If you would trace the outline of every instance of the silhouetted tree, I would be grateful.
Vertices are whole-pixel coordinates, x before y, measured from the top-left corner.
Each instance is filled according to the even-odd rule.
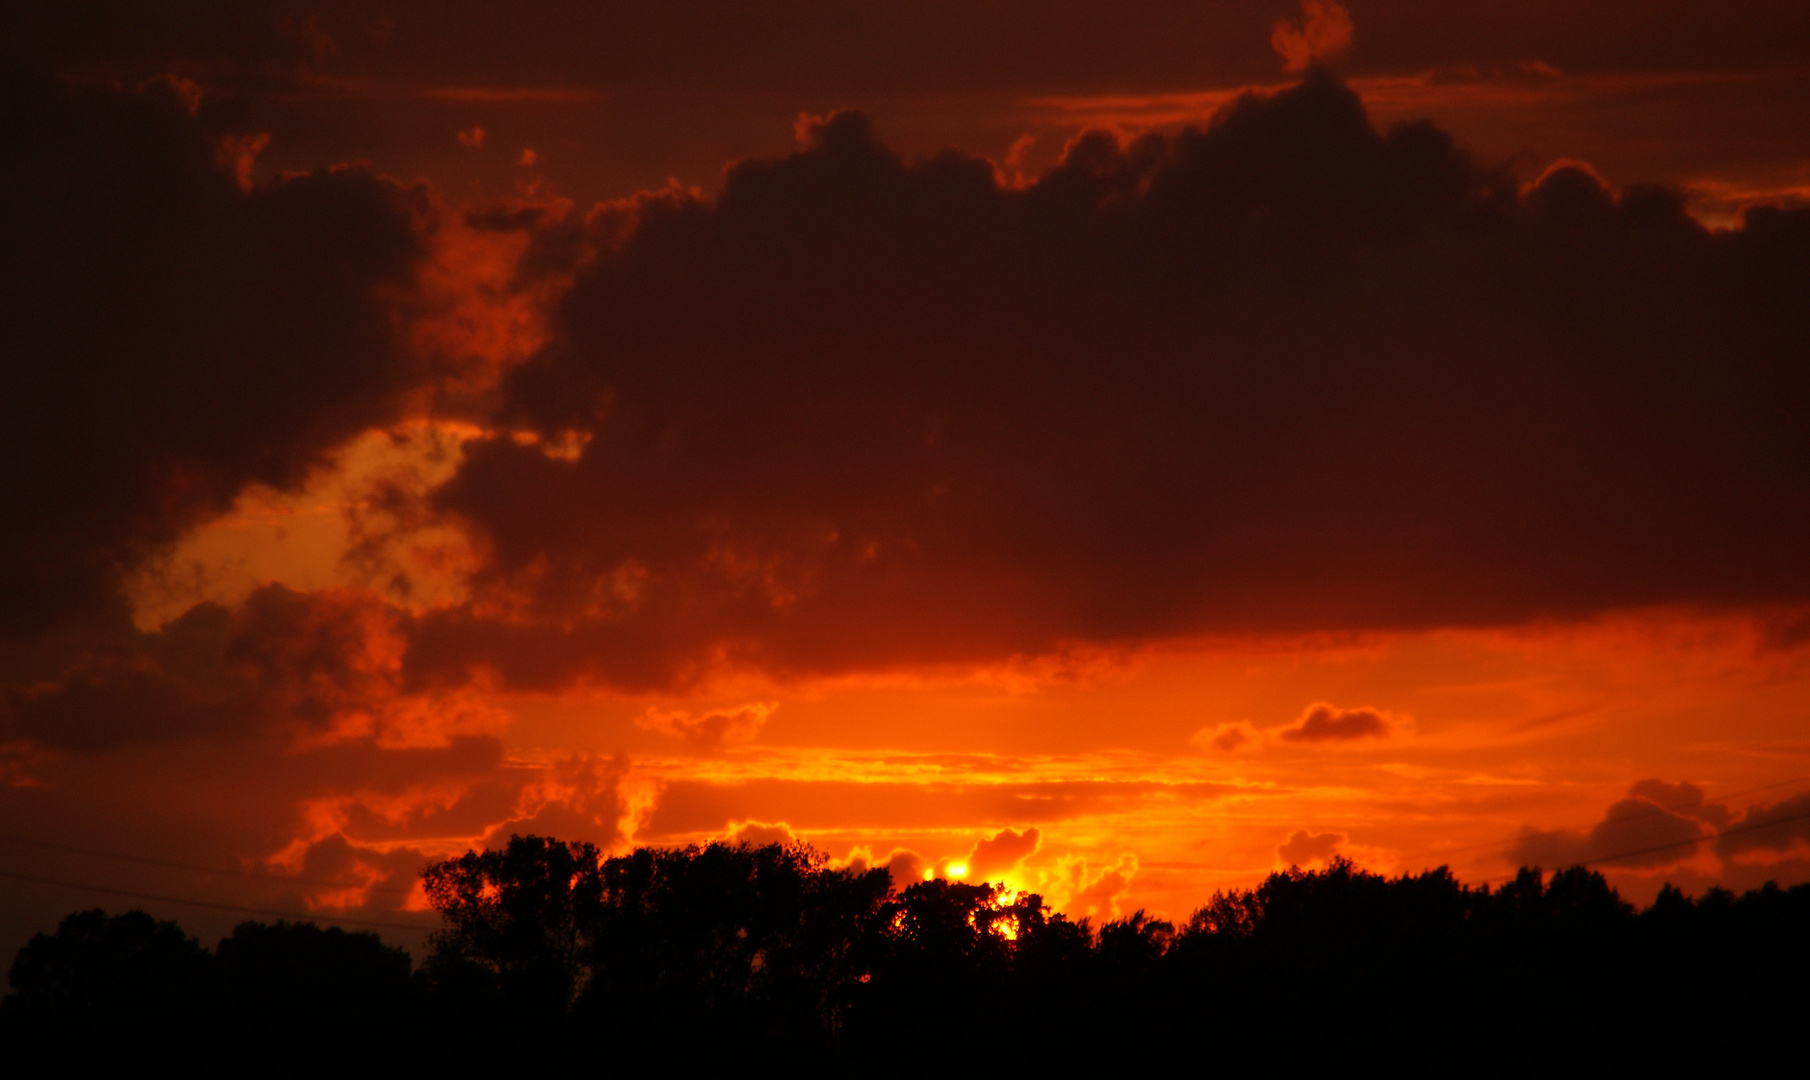
[[[383,944],[377,934],[280,921],[273,925],[253,921],[240,924],[216,949],[214,966],[218,992],[217,1037],[236,1072],[313,1076],[343,1068],[348,1060],[372,1067],[407,1065],[399,1029],[416,1027],[417,1015],[410,957],[404,949]]]
[[[591,984],[579,1006],[593,1029],[649,1031],[708,1026],[739,1047],[821,1045],[837,1028],[858,994],[872,956],[862,946],[878,931],[891,881],[885,870],[856,871],[825,867],[826,857],[803,845],[716,844],[700,848],[642,849],[603,863],[601,899],[589,952]]]
[[[1529,867],[1500,888],[1466,887],[1443,868],[1389,879],[1337,858],[1320,870],[1275,872],[1254,889],[1217,893],[1179,928],[1140,911],[1094,928],[1002,886],[933,880],[894,892],[886,871],[837,869],[806,845],[645,848],[605,860],[590,846],[516,836],[504,851],[468,854],[427,868],[430,896],[448,918],[421,973],[374,935],[286,923],[244,923],[211,954],[174,926],[141,913],[78,912],[19,952],[0,1018],[6,1060],[77,1075],[171,1063],[197,1071],[289,1076],[352,1069],[459,1073],[698,1072],[783,1067],[795,1072],[901,1071],[926,1054],[967,1071],[999,1067],[1142,1074],[1209,1057],[1219,1068],[1269,1068],[1298,1054],[1333,1061],[1365,1044],[1407,1049],[1428,1070],[1493,1054],[1603,1069],[1637,1064],[1749,1071],[1793,1038],[1810,1003],[1810,885],[1689,897],[1670,887],[1638,915],[1598,873],[1575,867],[1549,875]]]
[[[139,909],[112,917],[97,908],[66,916],[54,935],[38,934],[20,950],[8,974],[13,993],[0,1005],[0,1043],[14,1062],[43,1062],[38,1068],[81,1075],[133,1061],[167,1059],[196,1050],[210,1000],[209,953],[174,923],[159,921]]]
[[[582,989],[587,971],[585,956],[602,895],[598,850],[590,844],[561,842],[534,836],[512,836],[504,851],[469,852],[457,858],[429,865],[422,873],[428,899],[448,925],[432,939],[434,977],[464,987],[482,984],[473,968],[494,975],[494,989],[515,1008],[547,1014],[562,1013]]]
[[[1001,886],[935,879],[912,884],[887,903],[883,935],[876,943],[868,1005],[855,1029],[859,1040],[878,1049],[906,1031],[954,1060],[971,1059],[986,1037],[982,1018],[997,1020],[990,1005],[1004,999],[1013,945],[1007,931],[1016,932],[1017,914],[1004,904]]]

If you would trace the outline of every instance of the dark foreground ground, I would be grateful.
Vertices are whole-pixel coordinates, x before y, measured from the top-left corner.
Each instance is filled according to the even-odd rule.
[[[1517,1073],[1754,1068],[1776,1053],[1800,1063],[1810,1019],[1810,886],[1688,898],[1670,888],[1642,912],[1623,902],[1599,875],[1577,867],[1548,876],[1530,869],[1502,888],[1465,887],[1443,870],[1388,880],[1338,860],[1325,871],[1277,873],[1253,891],[1217,895],[1181,926],[1136,915],[1094,927],[993,887],[932,880],[895,892],[885,871],[828,870],[809,848],[722,846],[676,851],[643,850],[604,861],[586,846],[530,837],[427,868],[426,885],[447,926],[421,965],[374,935],[286,923],[244,923],[212,950],[146,913],[77,912],[17,954],[0,1017],[0,1062],[8,1075],[86,1075],[167,1065],[193,1073],[245,1075],[645,1075],[786,1070],[806,1074],[1137,1073]]]

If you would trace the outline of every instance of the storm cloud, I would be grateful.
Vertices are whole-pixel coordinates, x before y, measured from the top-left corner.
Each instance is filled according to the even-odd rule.
[[[594,255],[554,318],[553,343],[507,379],[503,417],[564,446],[588,439],[576,460],[509,436],[476,442],[437,504],[477,533],[494,557],[474,582],[482,603],[430,615],[415,630],[410,664],[447,676],[484,662],[518,685],[552,686],[581,676],[632,688],[681,684],[722,663],[795,674],[993,660],[1079,641],[1134,641],[1193,634],[1507,624],[1654,604],[1729,605],[1810,599],[1810,575],[1792,540],[1810,526],[1807,331],[1795,308],[1810,277],[1810,213],[1754,208],[1738,232],[1707,232],[1668,190],[1610,187],[1583,164],[1561,163],[1525,185],[1475,163],[1431,124],[1374,130],[1357,95],[1321,70],[1297,87],[1239,98],[1207,126],[1170,139],[1083,133],[1056,167],[1023,189],[1003,184],[987,161],[954,152],[903,162],[852,112],[807,123],[796,155],[737,165],[714,204],[672,192],[600,209],[592,218]]]
[[[0,633],[27,636],[122,610],[116,591],[121,569],[227,506],[246,484],[293,487],[340,442],[395,413],[398,395],[412,383],[386,300],[409,289],[422,252],[423,194],[353,168],[323,170],[248,189],[239,164],[258,141],[210,129],[194,116],[206,91],[178,79],[156,79],[135,90],[74,85],[12,67],[0,82],[10,132],[0,152],[0,229],[8,272],[0,313],[7,336],[6,392],[0,395],[0,491],[6,492],[8,525],[0,535]]]

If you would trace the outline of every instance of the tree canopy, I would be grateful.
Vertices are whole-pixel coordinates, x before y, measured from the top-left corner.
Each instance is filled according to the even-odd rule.
[[[683,1071],[773,1063],[813,1072],[904,1071],[927,1058],[976,1065],[1155,1069],[1207,1051],[1217,1063],[1261,1065],[1279,1055],[1335,1058],[1383,1039],[1430,1062],[1464,1060],[1491,1046],[1609,1066],[1647,1055],[1728,1067],[1794,1032],[1810,997],[1801,975],[1810,959],[1810,886],[1689,897],[1670,886],[1643,912],[1623,901],[1600,874],[1576,867],[1546,875],[1530,867],[1499,888],[1463,885],[1444,868],[1390,879],[1336,858],[1323,869],[1278,871],[1254,889],[1219,892],[1178,924],[1137,911],[1096,925],[1052,910],[1041,897],[990,884],[934,879],[897,889],[886,871],[837,867],[806,845],[715,844],[605,856],[590,845],[519,835],[500,850],[469,853],[425,868],[427,896],[445,920],[420,968],[375,936],[293,923],[244,923],[213,950],[144,913],[77,912],[19,952],[0,1014],[0,1040],[26,1060],[39,1053],[75,1072],[160,1058],[242,1073],[312,1075],[344,1061],[431,1071]]]

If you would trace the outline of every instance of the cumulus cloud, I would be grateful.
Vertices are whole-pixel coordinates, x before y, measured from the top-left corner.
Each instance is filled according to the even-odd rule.
[[[708,710],[695,715],[684,710],[662,710],[651,707],[634,720],[638,726],[680,738],[693,747],[701,749],[715,748],[727,743],[745,742],[753,739],[767,719],[778,706],[778,702],[750,704],[732,708]]]
[[[1285,866],[1305,866],[1318,862],[1324,862],[1337,853],[1338,846],[1345,841],[1345,835],[1332,833],[1312,834],[1305,830],[1296,830],[1284,844],[1277,846],[1276,855]]]
[[[927,864],[923,856],[914,851],[904,848],[894,848],[881,858],[875,858],[868,848],[860,847],[851,852],[847,864],[852,869],[860,873],[874,867],[888,870],[894,890],[900,891],[919,881],[924,880]]]
[[[1672,812],[1695,818],[1719,830],[1727,825],[1732,812],[1721,803],[1706,803],[1704,791],[1696,786],[1687,782],[1670,783],[1654,778],[1639,781],[1630,788],[1628,795],[1645,799]]]
[[[1081,859],[1058,860],[1060,868],[1073,890],[1066,900],[1057,906],[1071,916],[1104,920],[1119,917],[1123,901],[1130,893],[1132,880],[1139,868],[1139,861],[1134,855],[1124,855],[1113,864],[1092,872],[1086,861]]]
[[[1602,821],[1588,829],[1539,832],[1528,830],[1509,850],[1506,857],[1518,864],[1554,869],[1577,864],[1602,863],[1611,868],[1647,868],[1667,866],[1692,858],[1700,848],[1696,841],[1712,836],[1715,830],[1700,817],[1703,792],[1687,783],[1673,785],[1657,780],[1644,780],[1633,786],[1628,797],[1611,804]]]
[[[951,152],[908,163],[889,150],[859,113],[813,120],[797,154],[736,165],[713,204],[671,190],[592,214],[575,276],[543,349],[504,380],[504,414],[549,439],[586,432],[582,453],[555,459],[512,437],[479,438],[434,505],[472,529],[492,559],[472,577],[473,602],[425,616],[411,636],[410,665],[444,678],[483,665],[512,685],[553,688],[578,678],[645,691],[693,683],[726,666],[800,675],[1045,654],[1073,641],[1128,641],[1188,634],[1499,624],[1657,603],[1735,604],[1810,599],[1810,571],[1781,538],[1810,525],[1810,447],[1788,417],[1810,406],[1790,300],[1809,272],[1810,215],[1758,209],[1733,233],[1705,232],[1667,191],[1611,188],[1573,164],[1523,189],[1424,123],[1377,132],[1354,93],[1318,69],[1295,88],[1240,97],[1204,128],[1126,141],[1099,130],[1077,137],[1058,164],[1023,188],[1000,186],[991,162]]]
[[[1281,730],[1277,737],[1285,741],[1310,743],[1347,742],[1369,738],[1388,738],[1395,726],[1377,709],[1366,707],[1342,709],[1325,702],[1316,702],[1308,707],[1295,724]]]
[[[1022,861],[1037,851],[1041,841],[1039,830],[1030,827],[1020,831],[1008,827],[987,838],[978,841],[966,859],[968,880],[991,882],[1016,869]]]
[[[660,801],[615,758],[505,762],[497,735],[505,719],[466,691],[471,678],[545,689],[587,678],[618,689],[669,690],[729,664],[789,675],[998,660],[1066,647],[1200,633],[1497,623],[1652,603],[1734,604],[1810,599],[1810,573],[1792,542],[1810,522],[1801,318],[1810,216],[1758,209],[1730,233],[1706,234],[1667,192],[1612,186],[1580,163],[1562,163],[1524,188],[1471,160],[1428,124],[1376,131],[1353,93],[1320,71],[1277,95],[1246,94],[1203,128],[1130,140],[1088,131],[1040,178],[1003,188],[990,162],[953,152],[905,162],[854,112],[811,121],[798,154],[737,165],[716,202],[674,188],[579,215],[537,205],[439,222],[425,194],[354,167],[254,182],[263,134],[217,127],[193,84],[161,79],[129,92],[8,72],[0,88],[16,126],[0,153],[11,381],[0,398],[0,483],[10,499],[0,546],[0,712],[13,821],[83,812],[48,782],[62,754],[120,769],[188,749],[222,774],[215,804],[247,807],[235,850],[285,850],[348,889],[408,843],[533,831],[619,843],[641,828],[714,835],[735,821],[911,821],[946,828],[1057,820],[1169,791],[1209,799],[1207,786],[1083,783],[953,786],[675,783]],[[202,605],[152,632],[131,627],[117,591],[121,574],[256,483],[291,492],[352,435],[392,421],[424,388],[404,326],[437,303],[445,339],[489,336],[510,377],[477,381],[497,419],[450,480],[406,515],[451,523],[473,539],[469,598],[411,613],[353,591],[262,588],[241,602]],[[495,261],[495,311],[436,300],[424,253],[460,227],[474,235],[452,277]],[[696,713],[649,710],[643,724],[703,748],[755,736],[771,705]],[[1135,864],[1077,876],[1078,901],[1110,910]],[[1329,705],[1296,738],[1382,735]],[[546,332],[519,333],[522,297],[540,301],[573,282]],[[1713,807],[1673,810],[1679,830],[1717,824]],[[1795,826],[1750,809],[1755,831]]]
[[[1804,849],[1810,845],[1810,792],[1769,804],[1751,805],[1738,817],[1722,804],[1706,801],[1703,790],[1690,783],[1645,779],[1632,786],[1628,797],[1610,805],[1603,820],[1587,830],[1526,831],[1506,855],[1521,865],[1538,865],[1549,869],[1581,863],[1599,864],[1606,870],[1674,867],[1697,858],[1701,852],[1712,851],[1722,866],[1706,875],[1683,866],[1671,872],[1682,882],[1720,883],[1737,888],[1753,887],[1770,878],[1789,879],[1800,872]]]
[[[1336,0],[1302,0],[1300,18],[1279,20],[1274,24],[1270,41],[1273,49],[1285,62],[1285,69],[1290,72],[1302,72],[1317,64],[1322,64],[1342,57],[1349,48],[1353,37],[1354,27],[1348,10]]]
[[[1726,858],[1760,852],[1785,853],[1810,843],[1810,793],[1805,793],[1769,806],[1752,806],[1738,819],[1728,823],[1715,843],[1716,852]]]

